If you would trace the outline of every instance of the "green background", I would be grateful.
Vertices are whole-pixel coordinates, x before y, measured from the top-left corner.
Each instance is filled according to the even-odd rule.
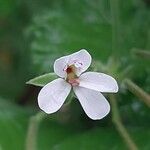
[[[150,145],[149,141],[150,137],[150,109],[138,98],[129,92],[122,82],[119,77],[120,73],[125,70],[128,66],[132,67],[127,76],[131,78],[134,82],[147,92],[150,93],[150,60],[139,58],[134,55],[133,49],[140,49],[149,51],[150,47],[150,2],[146,0],[128,0],[124,1],[114,0],[50,0],[46,0],[42,1],[38,0],[31,0],[27,1],[23,0],[1,0],[0,3],[0,150],[23,150],[25,146],[25,142],[29,120],[29,118],[38,112],[37,97],[40,88],[24,84],[30,79],[48,72],[53,72],[53,63],[55,59],[61,56],[66,55],[84,48],[88,50],[94,60],[100,63],[107,64],[112,56],[116,59],[113,64],[114,68],[108,67],[109,72],[115,75],[119,83],[120,89],[117,95],[121,117],[124,123],[135,142],[141,150],[150,150]],[[99,121],[92,121],[86,116],[76,98],[72,103],[69,112],[60,114],[57,119],[53,119],[50,115],[40,124],[38,138],[38,150],[72,150],[76,149],[83,150],[105,150],[109,149],[118,150],[127,149],[126,145],[115,128],[111,120],[111,113],[106,117]]]

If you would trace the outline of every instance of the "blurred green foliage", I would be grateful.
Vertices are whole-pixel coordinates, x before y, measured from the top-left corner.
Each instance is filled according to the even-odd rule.
[[[25,139],[29,117],[35,113],[36,104],[36,99],[30,98],[33,101],[26,100],[27,106],[18,105],[26,90],[25,82],[36,76],[45,73],[53,72],[53,61],[60,56],[71,53],[82,48],[89,50],[93,57],[93,59],[106,64],[110,56],[114,56],[117,64],[119,62],[120,68],[116,74],[125,69],[129,64],[133,66],[130,77],[141,87],[148,92],[150,91],[150,75],[149,60],[140,59],[134,56],[131,50],[134,48],[145,49],[150,49],[150,4],[145,0],[133,0],[119,1],[119,49],[112,51],[112,19],[110,9],[110,0],[70,0],[54,0],[48,1],[32,0],[28,1],[22,0],[1,0],[0,5],[0,91],[0,124],[0,149],[9,150],[24,149]],[[94,122],[88,119],[83,112],[77,103],[72,108],[71,115],[74,119],[69,122],[61,123],[57,121],[45,120],[41,126],[38,141],[38,145],[40,150],[55,149],[75,149],[78,145],[78,149],[84,150],[93,149],[114,149],[127,149],[117,133],[113,128],[110,120],[111,114],[106,119]],[[148,139],[150,138],[150,120],[149,109],[122,86],[118,98],[120,111],[124,123],[128,126],[132,136],[135,138],[135,141],[142,150],[149,150],[150,147]]]

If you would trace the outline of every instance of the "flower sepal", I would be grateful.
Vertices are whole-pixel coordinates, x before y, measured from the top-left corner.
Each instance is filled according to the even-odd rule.
[[[53,73],[47,73],[43,75],[36,77],[32,79],[25,83],[28,84],[42,87],[49,83],[50,82],[58,78],[56,74],[52,72]]]

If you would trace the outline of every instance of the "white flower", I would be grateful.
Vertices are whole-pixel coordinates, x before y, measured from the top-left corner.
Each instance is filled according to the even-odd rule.
[[[53,113],[57,111],[58,111],[65,101],[71,90],[72,88],[74,92],[88,117],[94,120],[101,119],[106,116],[109,112],[110,110],[110,106],[108,102],[105,98],[100,92],[105,92],[116,93],[118,90],[118,86],[116,80],[110,76],[103,73],[91,72],[85,72],[91,64],[91,59],[92,61],[91,55],[85,50],[83,49],[79,51],[70,55],[62,57],[56,60],[54,64],[54,71],[60,78],[57,79],[49,83],[42,88],[38,96],[38,103],[40,108],[45,112],[49,114]]]

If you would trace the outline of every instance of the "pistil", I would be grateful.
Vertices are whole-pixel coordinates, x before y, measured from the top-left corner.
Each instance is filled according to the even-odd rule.
[[[73,86],[75,86],[79,85],[79,80],[76,74],[76,67],[73,65],[69,66],[68,67],[66,70],[67,75],[67,79],[66,79],[68,83],[69,83]]]

